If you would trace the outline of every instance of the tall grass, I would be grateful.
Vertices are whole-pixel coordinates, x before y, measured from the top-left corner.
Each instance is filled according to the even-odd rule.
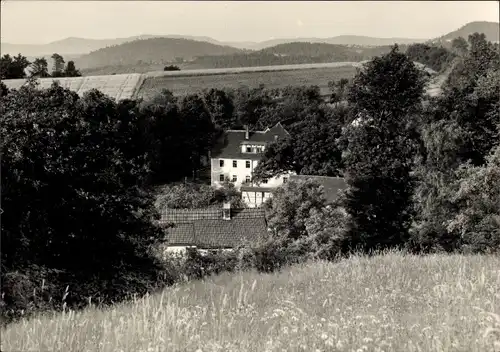
[[[460,351],[477,352],[500,351],[500,258],[492,256],[435,255],[424,257],[390,253],[372,258],[356,256],[338,263],[313,262],[289,268],[280,273],[266,274],[247,272],[236,274],[225,274],[168,288],[160,294],[139,299],[132,303],[120,304],[106,310],[89,309],[80,313],[69,312],[25,320],[8,326],[2,332],[2,351],[203,351]]]

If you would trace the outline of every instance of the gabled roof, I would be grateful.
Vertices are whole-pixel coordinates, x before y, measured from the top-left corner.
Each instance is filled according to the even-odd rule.
[[[164,224],[173,224],[174,226],[166,229],[169,245],[192,245],[202,248],[233,248],[247,242],[254,243],[263,237],[267,232],[267,227],[264,210],[262,209],[231,209],[231,220],[223,220],[223,213],[222,209],[167,209],[162,215],[160,222]]]
[[[323,186],[324,192],[325,197],[328,203],[335,201],[338,197],[339,191],[345,190],[348,186],[344,178],[340,177],[317,176],[309,175],[290,175],[290,182],[310,179],[315,181]]]
[[[264,143],[270,143],[275,141],[275,136],[282,138],[290,135],[289,134],[282,125],[279,121],[274,127],[268,128],[264,131],[249,131],[249,140],[245,139],[246,130],[229,130],[225,132],[223,137],[212,151],[212,157],[215,158],[241,159],[256,160],[260,160],[262,156],[261,154],[247,153],[242,153],[240,146],[243,144],[254,142],[259,144]]]

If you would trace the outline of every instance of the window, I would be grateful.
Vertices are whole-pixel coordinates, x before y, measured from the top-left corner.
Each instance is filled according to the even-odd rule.
[[[283,177],[283,183],[287,183],[288,179],[288,177]]]
[[[261,153],[262,151],[262,147],[257,147],[256,150],[256,152]]]
[[[224,167],[224,160],[221,159],[220,162],[220,167]]]
[[[250,168],[251,166],[250,161],[246,161],[246,168]]]
[[[237,161],[235,160],[233,160],[233,168],[236,168],[237,166]]]
[[[262,192],[261,194],[262,198],[265,198],[265,192]]]
[[[249,153],[253,152],[252,151],[252,148],[249,146],[246,147],[246,152]]]
[[[232,177],[232,182],[236,182],[237,181],[237,177],[238,176],[234,175]]]
[[[266,179],[262,180],[263,185],[264,184],[267,184],[269,182],[267,181],[269,180]]]
[[[220,182],[224,182],[225,179],[224,174],[221,174],[219,178]]]
[[[251,176],[246,176],[246,180],[245,181],[246,183],[250,183],[251,181]]]

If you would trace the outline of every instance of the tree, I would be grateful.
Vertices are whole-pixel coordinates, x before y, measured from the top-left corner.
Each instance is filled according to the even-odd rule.
[[[497,125],[500,118],[498,96],[500,92],[499,74],[500,70],[500,54],[491,43],[486,42],[485,36],[477,34],[469,36],[470,51],[452,71],[449,78],[444,87],[442,99],[438,101],[434,119],[445,119],[449,121],[455,121],[463,127],[469,136],[464,142],[463,153],[459,156],[463,162],[470,159],[473,165],[481,165],[492,148],[497,142]]]
[[[65,77],[80,77],[81,75],[80,71],[76,69],[74,61],[68,61],[68,62],[65,69],[64,74]]]
[[[308,236],[303,241],[304,245],[310,248],[313,258],[325,260],[333,260],[343,252],[346,241],[346,236],[348,228],[348,217],[343,208],[336,206],[327,206],[319,210],[315,208],[311,209],[309,216],[305,222],[306,229]]]
[[[466,54],[468,50],[468,45],[467,40],[466,40],[462,37],[457,37],[452,40],[452,45],[451,43],[452,49],[457,55],[458,55],[462,56]]]
[[[463,251],[472,252],[486,252],[490,251],[499,252],[500,246],[500,145],[487,157],[487,162],[484,166],[476,167],[468,165],[459,169],[458,174],[458,190],[454,195],[452,200],[454,205],[458,207],[458,211],[448,223],[447,232],[456,233],[460,240]]]
[[[116,301],[133,292],[143,293],[155,285],[160,269],[159,263],[151,256],[150,247],[164,239],[163,231],[152,221],[158,216],[153,205],[153,199],[144,190],[149,172],[147,151],[134,141],[140,140],[144,116],[135,113],[133,103],[129,101],[118,104],[97,91],[89,91],[81,98],[75,93],[54,84],[50,89],[36,89],[29,85],[13,91],[0,99],[0,110],[2,205],[6,212],[1,221],[2,241],[2,275],[17,270],[30,272],[30,268],[39,267],[57,271],[57,277],[48,278],[60,284],[57,291],[62,292],[68,284],[70,289],[67,304],[83,306],[89,297],[97,295],[106,302]],[[15,291],[3,286],[8,304],[16,301]]]
[[[418,44],[413,44],[408,47],[406,54],[412,61],[416,61],[429,67],[434,70],[438,72],[443,71],[451,63],[455,56],[456,55],[443,47],[430,46],[422,43],[416,43]]]
[[[498,99],[500,92],[500,80],[498,64],[498,53],[494,47],[486,43],[484,36],[474,35],[469,37],[471,49],[460,60],[451,73],[442,95],[431,100],[422,125],[422,139],[424,147],[424,156],[414,172],[419,182],[414,197],[416,213],[412,230],[411,248],[423,251],[435,250],[456,251],[464,249],[484,251],[486,232],[474,230],[464,223],[458,227],[458,218],[465,216],[468,211],[478,211],[468,207],[476,201],[467,196],[460,201],[456,197],[462,186],[471,182],[467,173],[463,169],[474,171],[484,167],[491,152],[500,144],[500,103]],[[489,193],[476,187],[477,197],[488,199]],[[453,221],[457,226],[447,226]],[[468,198],[469,205],[463,203]]]
[[[0,82],[0,97],[2,97],[8,94],[9,90],[6,85],[2,82]]]
[[[338,104],[344,100],[345,100],[348,89],[349,80],[345,78],[343,78],[338,81],[333,80],[328,82],[328,86],[331,92],[330,101],[330,103],[337,104]]]
[[[324,194],[323,187],[313,180],[309,180],[303,181],[301,180],[297,182],[290,182],[278,188],[273,192],[273,196],[265,203],[268,225],[277,236],[283,236],[291,240],[296,240],[307,235],[306,226],[306,222],[312,209],[321,210],[326,206],[326,201]]]
[[[64,62],[65,64],[64,58],[60,55],[56,53],[54,53],[51,57],[53,60],[53,67],[52,76],[55,77],[62,77],[64,73],[63,74],[64,66]]]
[[[25,57],[20,54],[12,58],[9,54],[6,54],[0,58],[0,79],[17,79],[26,77],[26,69],[30,64],[26,57]]]
[[[289,171],[293,171],[300,174],[327,176],[339,176],[343,174],[342,155],[342,151],[338,141],[341,136],[343,118],[340,116],[325,116],[323,112],[320,112],[290,126],[290,137],[279,140],[268,147],[265,152],[263,158],[255,170],[254,175],[254,179],[266,179],[280,175]],[[343,113],[340,109],[339,115]]]
[[[38,77],[43,78],[48,77],[50,76],[48,72],[48,64],[46,59],[42,57],[43,58],[36,58],[32,64],[31,65],[31,72],[30,76],[33,77]]]
[[[206,108],[202,98],[196,94],[183,97],[179,104],[179,113],[181,118],[185,141],[185,147],[189,154],[190,165],[193,177],[194,178],[201,165],[201,158],[206,157],[214,144],[217,137],[218,133],[213,123],[209,112]]]
[[[394,46],[390,53],[373,59],[355,77],[348,94],[348,100],[351,111],[348,123],[343,133],[347,146],[344,152],[348,189],[344,205],[351,218],[349,234],[352,246],[360,246],[367,250],[378,248],[396,247],[404,245],[409,237],[408,233],[411,217],[411,197],[413,190],[413,180],[410,173],[412,169],[417,146],[414,129],[421,104],[421,99],[425,82],[421,73],[409,59]]]
[[[462,152],[464,141],[467,137],[463,128],[456,122],[441,121],[428,122],[422,127],[421,136],[423,143],[424,151],[421,159],[414,169],[414,173],[417,183],[413,198],[415,213],[413,224],[410,232],[411,236],[408,246],[412,250],[420,252],[441,251],[451,252],[460,249],[460,238],[454,233],[448,232],[446,227],[448,222],[457,210],[452,200],[457,190],[457,176],[455,172],[461,161],[459,156]]]
[[[177,183],[164,185],[158,188],[158,194],[156,203],[160,211],[166,208],[177,209],[190,209],[216,207],[221,208],[223,202],[227,201],[231,203],[232,208],[244,208],[245,206],[242,200],[241,193],[235,188],[233,184],[229,183],[224,184],[223,187],[217,189],[209,185],[192,183]]]
[[[180,68],[177,66],[173,65],[169,65],[164,67],[164,71],[180,71]]]
[[[236,120],[234,114],[235,107],[231,98],[225,91],[213,88],[209,90],[204,92],[203,97],[205,105],[211,116],[213,123],[222,129],[227,130],[232,128],[236,126]]]

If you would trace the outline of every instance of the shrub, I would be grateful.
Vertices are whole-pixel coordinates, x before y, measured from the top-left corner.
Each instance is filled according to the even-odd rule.
[[[180,68],[178,66],[174,65],[169,65],[164,67],[164,71],[180,71]]]

